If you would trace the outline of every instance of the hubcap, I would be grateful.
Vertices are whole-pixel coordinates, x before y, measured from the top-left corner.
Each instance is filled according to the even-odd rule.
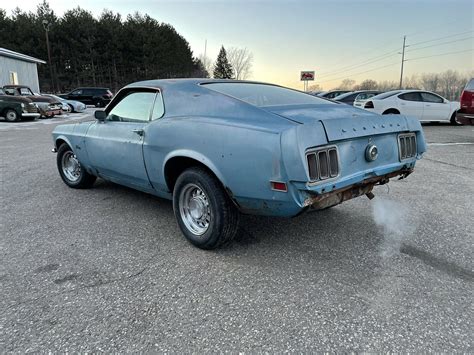
[[[195,184],[189,183],[181,190],[179,198],[179,209],[181,218],[187,229],[195,235],[199,236],[205,233],[209,227],[211,219],[211,212],[208,198],[201,188]]]
[[[6,119],[9,121],[15,121],[17,117],[17,116],[16,112],[12,111],[8,111],[6,115]]]
[[[62,170],[64,175],[69,181],[73,182],[77,182],[79,179],[81,175],[81,167],[79,162],[73,152],[69,151],[65,152],[62,158]]]

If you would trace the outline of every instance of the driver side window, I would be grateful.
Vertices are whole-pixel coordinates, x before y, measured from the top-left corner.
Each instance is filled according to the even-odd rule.
[[[150,116],[156,94],[155,92],[131,92],[126,96],[116,105],[112,109],[107,116],[107,120],[113,121],[132,122],[147,122],[150,120]]]

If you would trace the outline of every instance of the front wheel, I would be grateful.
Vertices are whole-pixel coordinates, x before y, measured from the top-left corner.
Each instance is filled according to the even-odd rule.
[[[62,179],[69,187],[81,189],[91,187],[95,181],[96,177],[88,173],[81,165],[75,154],[70,147],[66,144],[62,144],[58,150],[57,155],[57,165],[59,173]]]
[[[19,116],[17,112],[16,111],[12,109],[8,109],[5,113],[5,117],[6,121],[10,122],[14,122],[19,120]]]
[[[190,242],[196,246],[203,249],[214,249],[231,241],[237,233],[240,215],[237,209],[226,193],[219,181],[209,172],[205,168],[194,167],[186,170],[180,175],[175,185],[173,193],[173,205],[174,213],[181,231]]]

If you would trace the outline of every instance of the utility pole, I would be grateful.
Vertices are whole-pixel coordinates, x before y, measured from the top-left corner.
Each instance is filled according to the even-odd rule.
[[[51,57],[51,53],[50,49],[49,38],[48,34],[51,23],[49,23],[46,19],[42,21],[43,27],[45,31],[46,41],[48,57],[48,64],[50,72],[51,87],[51,91],[54,91],[54,86],[53,71]]]
[[[405,57],[406,39],[406,34],[403,39],[403,45],[402,52],[401,71],[400,78],[399,89],[402,89],[403,77],[403,73]]]

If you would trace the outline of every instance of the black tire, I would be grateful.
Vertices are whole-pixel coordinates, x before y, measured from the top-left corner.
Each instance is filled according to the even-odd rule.
[[[15,110],[11,109],[7,109],[4,113],[4,117],[6,121],[10,122],[14,122],[19,120],[20,118],[18,114]]]
[[[451,125],[457,126],[460,125],[456,120],[456,112],[454,112],[451,117],[450,121]]]
[[[392,114],[400,114],[400,112],[398,110],[394,109],[389,109],[387,110],[382,113],[383,115]]]
[[[240,214],[236,207],[230,199],[220,182],[205,168],[197,167],[193,167],[184,171],[178,178],[175,185],[173,193],[173,205],[174,213],[181,231],[190,242],[201,249],[214,249],[228,243],[233,240],[237,233],[239,224]],[[185,221],[182,202],[186,195],[186,191],[195,186],[204,193],[205,201],[209,204],[205,206],[209,215],[209,220],[207,228],[201,235],[197,234],[188,227]],[[187,213],[191,215],[190,209],[187,209]]]
[[[70,113],[76,112],[74,110],[74,107],[70,104],[67,105],[70,107]]]
[[[94,183],[96,179],[96,176],[90,174],[86,171],[82,167],[79,161],[75,157],[75,155],[71,148],[66,144],[62,144],[59,148],[57,154],[57,167],[60,175],[65,184],[72,188],[82,189],[91,187]],[[78,179],[72,179],[67,176],[63,168],[65,161],[65,156],[72,156],[76,160],[79,167],[79,172],[75,171]]]
[[[99,108],[104,107],[104,104],[102,100],[98,100],[97,102],[96,100],[95,107]]]

